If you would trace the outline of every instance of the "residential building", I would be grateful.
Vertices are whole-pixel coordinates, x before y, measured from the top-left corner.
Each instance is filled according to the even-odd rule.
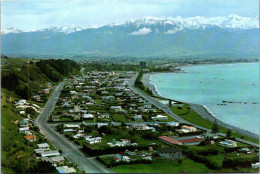
[[[143,115],[135,115],[134,118],[135,121],[143,121],[142,116]]]
[[[174,159],[180,159],[181,157],[181,149],[177,148],[165,148],[163,149],[159,149],[158,151],[158,155],[162,157],[166,157],[165,158],[173,160]]]
[[[25,138],[25,139],[30,142],[35,142],[36,140],[36,135],[27,135],[23,137]]]
[[[57,169],[59,173],[76,173],[76,171],[73,167],[63,166],[59,166],[61,167],[56,167],[56,169]]]
[[[42,151],[41,153],[41,157],[46,157],[55,156],[59,156],[60,154],[58,150],[51,150],[49,151]]]
[[[158,120],[167,120],[168,118],[168,116],[158,115],[150,118],[153,118],[151,119]]]
[[[91,144],[100,143],[102,139],[101,137],[95,137],[89,138],[91,137],[86,137],[85,141],[86,139],[86,143]]]
[[[43,144],[37,144],[38,148],[42,150],[51,150],[49,148],[49,144],[45,143],[41,143]]]

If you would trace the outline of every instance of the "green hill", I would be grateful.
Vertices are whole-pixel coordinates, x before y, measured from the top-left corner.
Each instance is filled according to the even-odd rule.
[[[70,60],[48,60],[24,59],[14,59],[5,57],[2,58],[1,97],[1,149],[2,169],[1,173],[25,173],[30,172],[30,173],[51,171],[50,165],[37,160],[32,146],[24,139],[24,135],[18,133],[19,126],[17,125],[18,121],[24,118],[25,116],[20,115],[15,107],[15,101],[22,99],[26,99],[29,101],[32,94],[40,89],[44,85],[49,82],[57,82],[61,80],[65,77],[73,73],[79,73],[80,66],[76,63]],[[42,141],[46,141],[45,139],[39,137]],[[43,106],[43,104],[36,103],[41,106]]]

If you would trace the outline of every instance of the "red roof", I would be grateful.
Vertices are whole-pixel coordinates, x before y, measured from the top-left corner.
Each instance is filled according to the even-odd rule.
[[[33,139],[37,137],[34,135],[27,135],[23,137],[26,139]]]
[[[176,140],[175,140],[166,136],[160,136],[159,139],[166,141],[172,144],[180,144],[183,142]]]
[[[197,137],[189,139],[179,140],[181,143],[185,143],[198,142],[203,141],[203,139],[202,138],[198,138]]]

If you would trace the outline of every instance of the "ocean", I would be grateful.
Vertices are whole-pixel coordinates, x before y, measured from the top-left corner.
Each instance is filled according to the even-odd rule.
[[[233,64],[226,64],[204,65],[188,66],[182,67],[183,73],[160,73],[151,75],[150,79],[150,83],[154,85],[159,95],[164,97],[186,102],[201,104],[207,107],[210,112],[217,118],[222,121],[232,125],[249,131],[254,133],[259,134],[259,63],[237,63]]]

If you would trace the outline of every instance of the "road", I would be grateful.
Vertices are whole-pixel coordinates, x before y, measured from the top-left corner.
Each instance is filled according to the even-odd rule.
[[[56,88],[51,96],[40,114],[35,121],[35,124],[39,127],[42,134],[45,135],[48,140],[58,149],[62,150],[62,155],[66,158],[73,163],[77,165],[78,169],[87,173],[111,173],[111,171],[103,166],[94,159],[92,158],[87,158],[87,156],[82,152],[72,143],[53,129],[51,127],[47,122],[48,118],[50,115],[52,111],[53,111],[61,90],[65,82],[61,82]]]
[[[154,106],[163,111],[173,118],[180,122],[181,123],[183,123],[191,125],[205,131],[211,132],[211,129],[208,129],[195,124],[189,122],[180,117],[172,112],[170,108],[166,105],[162,103],[156,99],[150,96],[149,96],[141,91],[139,89],[135,88],[134,84],[135,80],[136,79],[138,75],[136,75],[136,76],[132,78],[130,85],[130,89],[131,89],[137,94],[145,99],[154,105]],[[259,147],[259,144],[254,143],[244,140],[237,138],[236,139],[237,141],[251,145],[257,147]],[[220,133],[218,133],[218,135],[226,137],[226,134]]]

